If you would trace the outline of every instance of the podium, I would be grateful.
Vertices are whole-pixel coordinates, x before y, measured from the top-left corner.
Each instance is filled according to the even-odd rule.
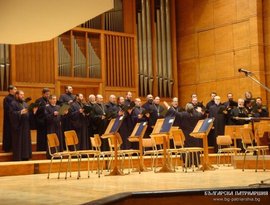
[[[139,149],[140,159],[138,171],[140,172],[145,171],[147,170],[144,165],[143,160],[143,152],[142,143],[142,139],[147,128],[147,122],[140,122],[142,123],[137,123],[128,139],[131,142],[139,142]]]
[[[208,141],[207,137],[213,125],[214,118],[207,118],[203,120],[199,120],[192,133],[190,133],[190,135],[196,138],[202,138],[203,142],[204,155],[201,169],[204,171],[207,170],[214,170],[215,168],[211,165],[209,161],[208,146]]]
[[[170,133],[171,128],[173,124],[175,118],[173,117],[167,117],[163,119],[158,119],[154,127],[153,131],[150,136],[153,137],[162,137],[163,139],[163,163],[162,168],[158,171],[156,172],[174,172],[174,171],[171,167],[171,165],[168,158],[169,158],[167,151],[167,149]]]
[[[118,168],[118,146],[117,139],[120,134],[118,133],[118,129],[119,129],[123,121],[124,116],[119,116],[116,118],[111,120],[105,132],[101,137],[101,138],[106,139],[110,138],[113,142],[114,146],[114,157],[115,155],[114,162],[114,166],[112,171],[106,176],[111,176],[124,175],[122,171]]]

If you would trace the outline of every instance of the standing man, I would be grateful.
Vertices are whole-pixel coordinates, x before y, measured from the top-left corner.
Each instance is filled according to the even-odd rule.
[[[9,84],[8,89],[9,94],[4,98],[3,103],[4,112],[3,125],[3,146],[2,148],[4,152],[10,152],[12,149],[12,145],[11,128],[10,113],[10,109],[11,103],[15,98],[14,96],[17,90],[16,86],[10,85]]]
[[[206,112],[209,113],[209,110],[211,106],[215,104],[215,103],[214,99],[217,94],[216,92],[211,92],[211,96],[210,94],[211,98],[211,99],[206,105]]]
[[[96,103],[94,106],[93,114],[94,124],[96,128],[96,133],[94,134],[98,134],[101,136],[103,135],[106,129],[108,123],[107,122],[106,115],[107,111],[106,107],[103,102],[103,96],[99,94],[96,97]],[[100,139],[102,140],[102,144],[101,147],[102,151],[107,151],[109,150],[109,146],[108,141],[107,139]]]
[[[47,130],[47,134],[56,133],[60,144],[59,149],[59,151],[63,151],[64,147],[64,143],[62,130],[61,125],[61,116],[59,112],[60,106],[58,105],[56,105],[57,99],[56,95],[50,95],[49,99],[49,103],[46,107],[45,110]],[[62,117],[64,118],[68,112],[68,110],[67,110]]]
[[[262,99],[261,97],[257,97],[256,100],[256,102],[254,106],[253,105],[253,109],[252,113],[253,112],[255,117],[269,117],[269,114],[267,106],[263,105],[262,103]]]
[[[59,101],[61,105],[65,103],[71,105],[75,99],[75,95],[71,94],[73,93],[73,89],[72,86],[68,85],[69,86],[65,86],[65,93],[60,96]],[[69,121],[69,118],[67,117],[62,119],[62,129],[64,134],[64,131],[67,131],[71,129]]]
[[[20,90],[18,90],[15,94],[15,100],[12,101],[11,106],[10,114],[11,118],[12,138],[13,160],[15,161],[28,160],[31,158],[32,154],[31,142],[30,127],[30,121],[31,113],[28,112],[28,106],[24,101],[24,92]],[[37,108],[33,108],[33,114],[35,114],[37,110]]]
[[[171,106],[169,106],[168,110],[165,116],[166,117],[175,117],[174,123],[173,126],[178,126],[180,123],[179,115],[175,114],[183,111],[178,105],[178,99],[179,98],[175,97],[172,99]]]
[[[210,118],[213,117],[215,118],[213,128],[215,128],[211,130],[208,136],[208,142],[210,146],[214,146],[214,151],[216,152],[218,151],[218,147],[216,141],[217,136],[220,135],[224,135],[224,134],[226,119],[224,111],[225,111],[225,106],[221,104],[219,96],[215,96],[214,99],[215,104],[210,107],[209,110],[209,116]]]
[[[149,112],[149,119],[146,131],[144,137],[149,137],[153,130],[153,127],[155,123],[153,118],[154,118],[153,114],[154,110],[153,95],[152,94],[148,94],[146,98],[147,100],[147,102],[142,105],[142,106],[145,110],[148,114]]]
[[[35,102],[38,106],[38,108],[37,112],[35,116],[36,121],[37,137],[37,151],[46,151],[47,147],[47,127],[46,123],[45,106],[49,104],[49,100],[50,92],[49,88],[43,88],[42,93],[42,97],[38,98]]]
[[[71,129],[76,131],[78,137],[79,143],[77,148],[80,150],[85,150],[90,148],[89,142],[88,127],[88,117],[84,112],[83,106],[84,107],[83,101],[84,99],[83,94],[80,93],[76,95],[76,100],[72,103],[69,111],[70,119]]]

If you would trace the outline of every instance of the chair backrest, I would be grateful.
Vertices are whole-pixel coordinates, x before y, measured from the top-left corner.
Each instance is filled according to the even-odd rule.
[[[163,148],[164,140],[162,135],[151,135],[152,142],[155,148],[158,149],[158,148],[161,149]]]
[[[99,150],[99,148],[96,141],[94,137],[90,137],[90,139],[91,145],[93,150]]]
[[[251,128],[249,127],[244,127],[240,129],[241,139],[242,137],[242,143],[245,150],[249,144],[250,145],[253,146],[253,142],[254,136]]]
[[[69,147],[71,146],[75,149],[73,150],[76,150],[76,145],[79,143],[77,135],[75,131],[76,130],[69,130],[71,131],[66,131],[64,132],[65,138],[66,147],[67,151],[69,151]]]
[[[153,143],[153,140],[150,138],[143,138],[142,140],[142,144],[143,150],[146,150],[146,148],[151,148],[153,151],[155,148],[155,147]]]
[[[174,145],[174,148],[180,147],[184,147],[185,136],[184,135],[183,131],[180,129],[175,129],[171,131]]]
[[[123,143],[121,135],[119,133],[115,133],[114,136],[115,138],[116,136],[117,142],[117,146],[119,150],[120,148],[120,147],[122,144]],[[114,139],[110,137],[109,139],[108,137],[109,146],[111,151],[114,150],[114,146],[115,148],[114,143]]]
[[[269,121],[261,121],[255,124],[255,129],[256,137],[259,138],[263,137],[264,133],[266,132],[270,132],[270,125]]]
[[[58,148],[60,144],[56,133],[50,133],[52,134],[47,134],[47,140],[49,153],[50,155],[54,152],[52,151],[57,152],[58,152]]]
[[[218,135],[216,139],[217,145],[222,146],[230,146],[232,144],[232,140],[230,135],[219,135],[219,137]]]

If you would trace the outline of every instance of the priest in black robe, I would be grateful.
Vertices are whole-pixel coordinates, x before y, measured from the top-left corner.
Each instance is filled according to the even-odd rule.
[[[174,116],[178,118],[177,125],[183,132],[185,136],[185,140],[184,145],[186,147],[202,147],[203,145],[202,139],[198,138],[196,138],[190,135],[194,129],[198,122],[200,120],[204,118],[201,108],[197,108],[197,110],[196,111],[191,103],[187,103],[185,109],[185,111],[179,112],[178,112],[175,110],[171,110],[172,113],[173,111],[175,115]],[[170,110],[171,105],[170,107],[165,101],[164,103],[168,110],[169,108]]]
[[[217,136],[220,135],[224,135],[225,126],[226,122],[226,109],[224,105],[220,103],[220,98],[219,96],[215,96],[214,99],[215,104],[210,107],[209,110],[209,116],[210,118],[214,117],[215,118],[213,126],[213,128],[210,132],[208,136],[208,140],[209,146],[214,146],[214,152],[216,152],[218,151],[218,147],[216,141]]]
[[[88,122],[88,117],[84,111],[84,102],[83,104],[84,99],[83,94],[80,93],[76,95],[76,100],[72,103],[70,108],[69,110],[70,122],[72,131],[73,130],[75,130],[78,137],[79,143],[77,148],[80,150],[85,150],[90,149],[90,139],[88,133],[88,126],[89,120]]]
[[[211,98],[211,99],[206,105],[206,113],[209,114],[209,110],[211,106],[215,104],[214,97],[218,94],[215,92],[211,92],[211,96],[210,94]]]
[[[96,102],[94,106],[93,112],[94,126],[97,128],[95,132],[97,132],[94,134],[99,134],[99,136],[102,136],[104,133],[107,127],[108,123],[108,121],[106,117],[107,111],[107,109],[104,103],[103,102],[103,96],[99,94],[96,97]],[[102,144],[101,147],[102,151],[108,151],[109,149],[108,139],[100,139],[102,140]]]
[[[50,91],[48,88],[44,88],[42,91],[42,97],[38,98],[35,102],[38,107],[37,114],[36,112],[35,118],[37,134],[37,151],[46,151],[47,149],[47,128],[46,121],[45,108],[46,106],[49,102]]]
[[[66,86],[65,89],[65,93],[61,95],[59,99],[59,103],[60,105],[67,104],[71,105],[75,99],[75,95],[71,94],[73,93],[73,89],[72,86]],[[71,130],[71,128],[68,117],[62,119],[62,128],[63,132],[66,131]]]
[[[61,126],[61,118],[65,118],[67,115],[68,114],[68,110],[65,111],[61,117],[61,113],[59,113],[60,106],[56,104],[57,100],[57,99],[56,95],[51,95],[49,98],[49,103],[45,108],[46,123],[47,129],[47,134],[56,133],[59,141],[59,151],[63,151],[65,146],[64,143],[64,139]]]
[[[4,112],[3,121],[3,146],[2,148],[4,152],[10,152],[12,149],[12,145],[11,128],[10,113],[10,109],[11,103],[15,98],[14,96],[17,89],[15,86],[11,85],[8,88],[8,90],[9,94],[4,98],[3,103]]]
[[[166,117],[175,117],[174,123],[173,126],[178,126],[180,122],[179,115],[177,113],[184,111],[181,107],[178,106],[178,99],[179,98],[175,97],[172,99],[171,106],[170,105],[165,116]]]
[[[124,97],[121,96],[117,98],[118,116],[123,116],[122,124],[121,125],[118,131],[120,135],[122,138],[123,144],[122,142],[121,149],[122,149],[126,150],[131,148],[131,144],[129,140],[128,139],[131,133],[128,129],[129,125],[128,124],[129,121],[128,120],[132,111],[133,110],[128,110],[126,106],[125,105],[125,101]]]
[[[33,118],[31,117],[32,113],[31,114],[28,110],[28,106],[24,101],[24,92],[20,90],[17,90],[15,96],[15,100],[12,101],[11,105],[10,114],[12,133],[12,141],[13,159],[14,161],[29,160],[32,156],[31,136],[30,131],[30,122]],[[33,108],[33,114],[36,114],[37,108]]]

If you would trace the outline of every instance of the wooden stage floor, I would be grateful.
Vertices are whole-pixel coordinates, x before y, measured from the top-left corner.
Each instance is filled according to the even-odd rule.
[[[246,186],[257,183],[270,177],[270,171],[269,169],[264,172],[260,169],[257,173],[252,169],[247,169],[243,173],[241,169],[234,169],[233,167],[221,166],[213,171],[197,171],[193,172],[189,169],[187,173],[182,172],[180,169],[173,173],[154,173],[153,171],[143,172],[140,174],[136,172],[123,176],[104,176],[105,172],[98,178],[97,174],[92,173],[89,179],[86,171],[82,171],[82,179],[76,180],[77,173],[74,172],[72,177],[65,180],[62,172],[62,179],[57,179],[57,173],[51,173],[51,179],[47,179],[47,174],[40,174],[16,176],[12,176],[0,177],[0,184],[1,188],[0,205],[19,204],[31,204],[35,205],[40,204],[81,204],[119,193],[126,192],[141,191],[174,190],[178,189],[183,190],[192,189],[237,187],[238,186]]]

